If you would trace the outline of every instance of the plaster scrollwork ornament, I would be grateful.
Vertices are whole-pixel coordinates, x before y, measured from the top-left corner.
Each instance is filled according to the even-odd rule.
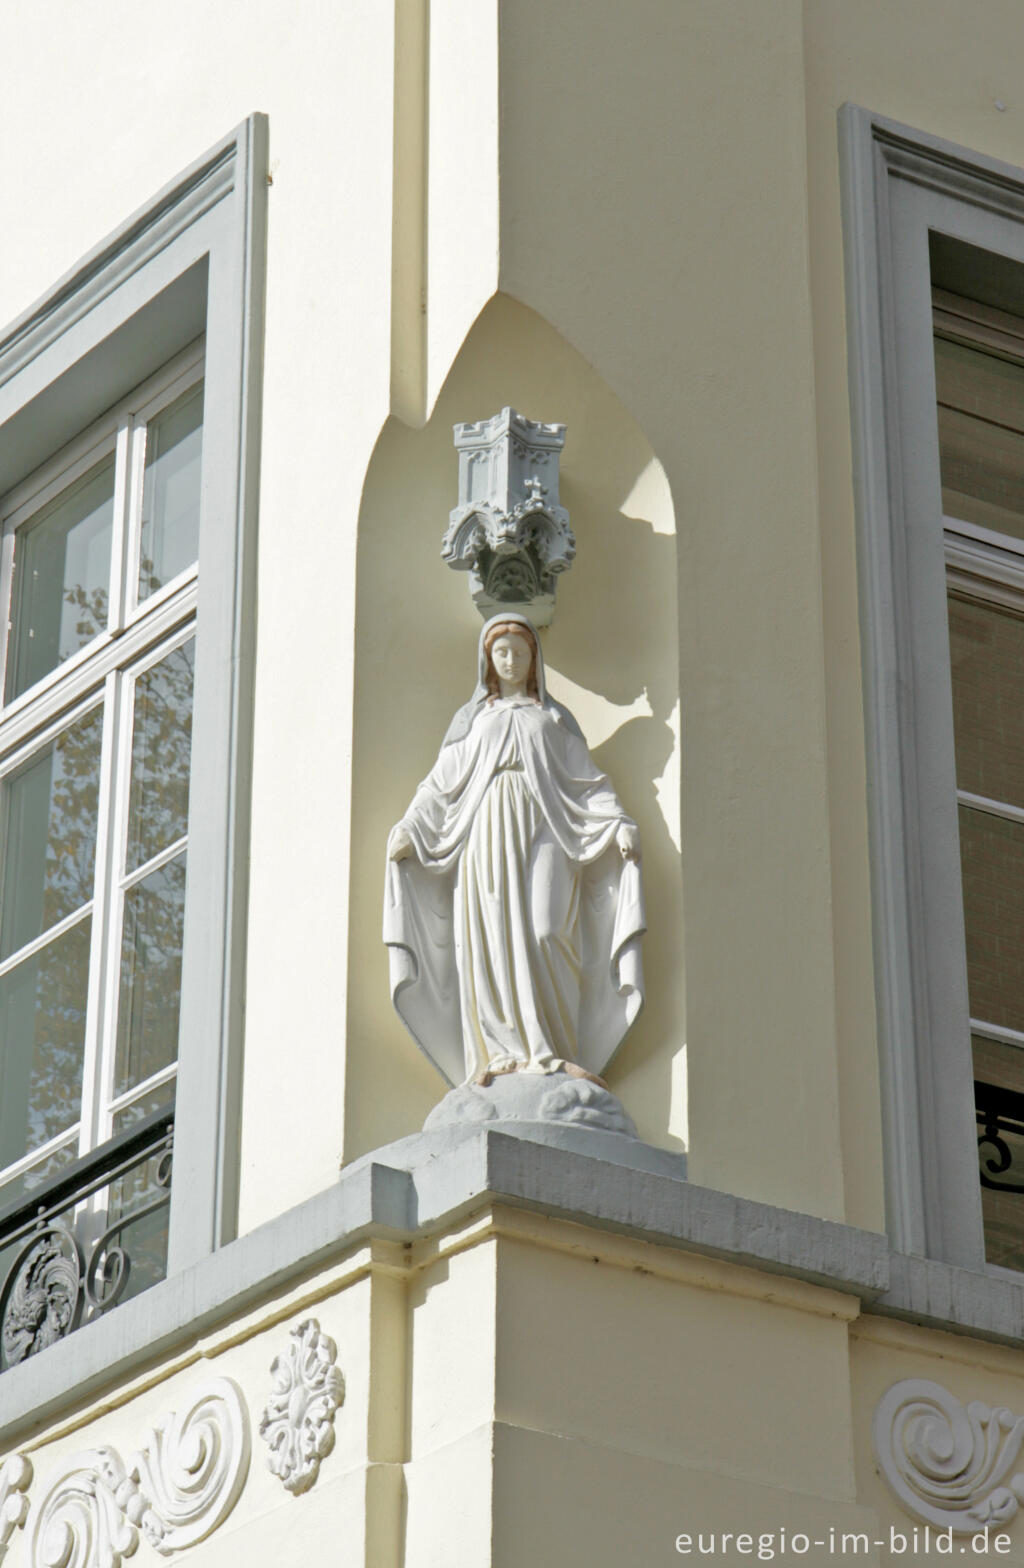
[[[30,1560],[34,1568],[120,1568],[121,1562],[137,1551],[139,1536],[135,1523],[126,1516],[125,1505],[132,1490],[123,1461],[113,1448],[103,1447],[76,1454],[60,1469],[34,1515],[30,1541]]]
[[[977,1400],[964,1405],[939,1384],[915,1378],[895,1383],[878,1402],[871,1431],[880,1472],[909,1513],[932,1525],[964,1534],[1004,1525],[1015,1516],[1024,1498],[1024,1470],[1018,1468],[1024,1436],[1024,1418],[1003,1407],[991,1407]]]
[[[233,1509],[244,1485],[250,1460],[250,1433],[247,1409],[237,1386],[228,1379],[218,1378],[205,1385],[184,1411],[170,1416],[149,1432],[129,1463],[129,1475],[138,1487],[129,1504],[130,1517],[137,1520],[150,1543],[164,1555],[192,1546],[212,1532]]]
[[[459,499],[442,542],[442,557],[451,568],[468,572],[472,599],[485,618],[504,609],[528,613],[538,626],[549,625],[554,614],[557,577],[571,566],[577,548],[567,512],[559,503],[559,456],[565,440],[565,426],[530,421],[508,406],[490,419],[454,426],[455,445],[459,455]]]
[[[318,1320],[309,1317],[292,1330],[287,1350],[272,1361],[271,1372],[275,1386],[261,1417],[259,1430],[271,1449],[267,1466],[295,1496],[309,1489],[317,1479],[321,1461],[333,1450],[335,1413],[344,1400],[345,1387],[343,1375],[335,1364],[337,1351],[333,1340],[321,1332]]]
[[[30,1504],[26,1493],[33,1476],[32,1463],[26,1455],[17,1453],[8,1457],[0,1467],[0,1563],[2,1563],[14,1531],[24,1526],[28,1517]]]
[[[220,1525],[238,1501],[248,1472],[251,1447],[248,1412],[239,1389],[229,1378],[210,1379],[180,1414],[171,1414],[148,1434],[126,1463],[114,1448],[104,1447],[75,1454],[53,1477],[35,1515],[30,1540],[30,1557],[33,1568],[116,1568],[136,1551],[141,1533],[164,1556],[193,1546]]]

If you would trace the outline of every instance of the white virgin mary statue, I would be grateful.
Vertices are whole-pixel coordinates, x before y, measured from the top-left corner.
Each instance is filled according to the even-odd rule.
[[[516,1071],[597,1076],[608,1063],[643,1003],[640,940],[644,927],[638,833],[607,777],[596,767],[574,717],[547,694],[539,637],[530,621],[507,613],[488,620],[480,635],[478,683],[471,700],[454,715],[436,763],[389,837],[384,923],[393,1003],[414,1038],[450,1083],[487,1082],[490,1075]]]

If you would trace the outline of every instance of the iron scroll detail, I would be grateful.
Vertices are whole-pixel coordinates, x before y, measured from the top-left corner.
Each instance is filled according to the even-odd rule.
[[[1024,1135],[1024,1094],[975,1079],[974,1085],[977,1123],[978,1127],[979,1175],[982,1187],[1006,1193],[1024,1194],[1024,1171],[1020,1157],[1016,1160],[1006,1134],[1015,1139],[1019,1156],[1019,1141]]]
[[[147,1118],[32,1191],[21,1203],[0,1213],[0,1252],[14,1253],[0,1285],[0,1372],[15,1367],[116,1305],[127,1289],[134,1262],[125,1236],[143,1221],[169,1206],[173,1139],[173,1114],[166,1111]],[[134,1202],[119,1199],[114,1219],[96,1236],[97,1218],[104,1211],[89,1200],[143,1174],[150,1161],[155,1162]],[[148,1272],[162,1277],[163,1260],[147,1259]]]

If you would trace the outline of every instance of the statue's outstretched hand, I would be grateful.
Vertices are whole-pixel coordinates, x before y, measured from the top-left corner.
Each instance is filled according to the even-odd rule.
[[[408,832],[401,822],[394,827],[389,837],[387,853],[390,860],[397,862],[407,858],[413,854],[414,850],[413,842]]]
[[[616,843],[624,860],[638,861],[641,855],[639,830],[632,823],[622,823],[617,830]]]

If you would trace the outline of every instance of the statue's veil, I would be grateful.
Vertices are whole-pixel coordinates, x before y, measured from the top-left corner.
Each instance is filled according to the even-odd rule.
[[[444,737],[442,748],[465,738],[476,716],[488,701],[486,638],[493,627],[503,624],[521,625],[531,637],[536,649],[536,661],[535,672],[539,702],[572,732],[583,739],[579,725],[568,709],[547,695],[543,650],[537,630],[529,619],[519,613],[507,612],[490,617],[481,630],[478,645],[478,680],[471,699],[457,710]]]

